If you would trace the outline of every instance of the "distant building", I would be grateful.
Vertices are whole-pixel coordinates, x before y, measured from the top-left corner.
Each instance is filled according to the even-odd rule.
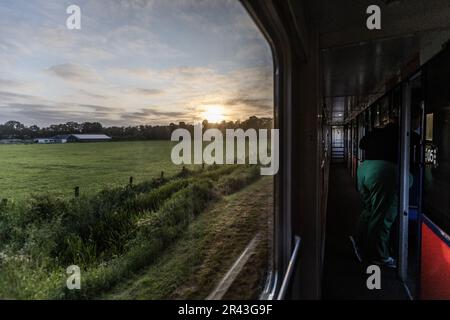
[[[34,143],[43,144],[47,144],[62,143],[66,143],[57,139],[51,138],[36,138],[35,140],[34,138]]]
[[[112,138],[104,134],[71,134],[66,137],[66,141],[69,142],[103,142],[110,141],[113,139]]]
[[[67,135],[60,135],[49,138],[38,138],[34,139],[34,142],[40,144],[57,144],[75,142],[101,142],[110,141],[113,139],[107,135],[101,134],[71,134]]]
[[[67,143],[67,139],[69,135],[57,135],[59,136],[55,136],[51,138],[49,139],[51,139],[55,142],[52,143]]]
[[[23,144],[24,142],[24,140],[20,139],[1,139],[0,142],[0,144]]]

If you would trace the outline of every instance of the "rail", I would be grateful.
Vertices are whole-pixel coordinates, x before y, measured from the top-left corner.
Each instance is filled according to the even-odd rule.
[[[277,300],[282,300],[285,298],[289,285],[291,281],[292,275],[299,255],[299,251],[301,242],[301,238],[299,236],[295,236],[295,245],[288,265],[286,271],[279,293],[277,297]]]

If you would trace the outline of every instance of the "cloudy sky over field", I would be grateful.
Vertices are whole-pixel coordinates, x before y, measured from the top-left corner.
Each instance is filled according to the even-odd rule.
[[[123,0],[67,1],[1,0],[0,8],[0,123],[12,120],[42,126],[70,121],[98,121],[105,125],[165,124],[181,121],[194,122],[206,118],[213,119],[242,120],[251,115],[272,116],[272,59],[268,45],[241,5],[237,0]],[[75,3],[81,7],[81,30],[67,30],[66,25],[66,7]]]

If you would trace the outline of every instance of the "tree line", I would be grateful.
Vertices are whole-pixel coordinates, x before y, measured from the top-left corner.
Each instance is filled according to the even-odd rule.
[[[29,140],[37,138],[45,138],[59,135],[76,134],[105,134],[111,137],[115,140],[170,140],[172,132],[179,128],[187,129],[193,136],[194,125],[189,123],[179,122],[178,124],[172,123],[164,125],[111,126],[107,127],[98,122],[86,122],[80,123],[71,121],[63,124],[56,124],[41,128],[36,125],[27,126],[17,121],[12,120],[0,125],[0,139],[16,139]],[[210,123],[206,120],[203,121],[203,129],[217,128],[224,133],[226,129],[236,129],[240,128],[246,130],[251,128],[256,129],[268,129],[273,128],[272,118],[259,118],[255,116],[251,116],[246,121],[223,121],[219,123]]]

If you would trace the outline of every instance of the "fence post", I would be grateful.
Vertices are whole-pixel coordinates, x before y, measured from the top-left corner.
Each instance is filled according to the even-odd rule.
[[[160,178],[161,180],[164,179],[164,171],[161,171]]]
[[[129,186],[132,187],[133,185],[133,176],[130,176],[129,179]]]
[[[76,198],[79,197],[80,193],[80,189],[78,185],[77,187],[74,188],[74,194]]]

